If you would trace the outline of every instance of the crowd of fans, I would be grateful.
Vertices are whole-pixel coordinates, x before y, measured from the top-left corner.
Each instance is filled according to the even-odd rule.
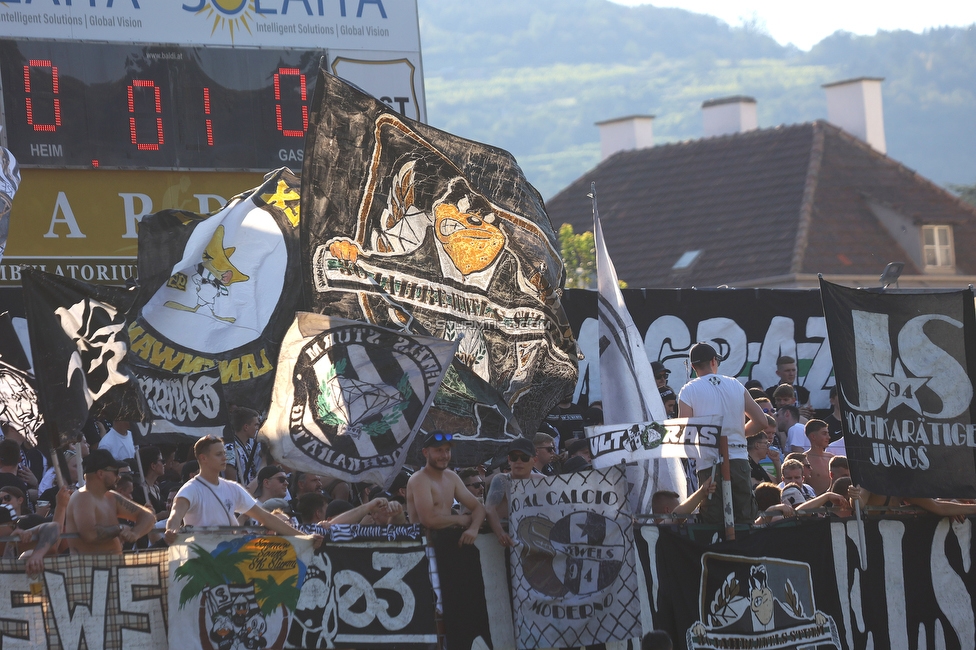
[[[516,439],[489,462],[460,469],[451,463],[452,434],[433,431],[423,441],[424,466],[403,469],[389,487],[353,483],[291,469],[275,462],[257,438],[262,416],[249,408],[234,408],[225,438],[205,437],[192,444],[137,445],[128,422],[99,423],[55,450],[56,467],[14,427],[3,424],[0,446],[0,529],[4,556],[27,559],[27,571],[37,571],[45,555],[64,552],[112,554],[135,548],[160,547],[173,543],[188,528],[255,526],[282,534],[313,534],[317,540],[333,524],[421,524],[430,531],[457,529],[459,545],[472,543],[481,529],[490,529],[502,546],[515,546],[507,528],[509,482],[544,475],[588,470],[592,459],[583,427],[604,422],[600,402],[581,408],[568,395],[551,412],[533,437]],[[668,417],[722,415],[728,441],[735,522],[763,526],[810,510],[850,517],[855,499],[865,506],[895,507],[910,503],[948,517],[976,514],[975,505],[928,499],[908,499],[872,494],[851,485],[835,389],[830,390],[830,411],[817,414],[809,403],[809,392],[796,384],[796,360],[783,356],[776,366],[781,383],[767,388],[720,375],[720,358],[708,343],[692,347],[689,360],[697,376],[677,393],[668,385],[669,371],[658,361],[651,365]],[[652,521],[669,524],[692,519],[717,526],[723,522],[721,498],[712,498],[724,479],[712,467],[689,467],[691,495],[682,502],[677,492],[659,491],[651,499]]]

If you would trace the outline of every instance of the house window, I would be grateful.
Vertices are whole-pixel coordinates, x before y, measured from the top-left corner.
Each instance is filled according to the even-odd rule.
[[[954,267],[954,250],[951,226],[943,225],[922,226],[924,263],[927,268],[938,268],[945,269]]]

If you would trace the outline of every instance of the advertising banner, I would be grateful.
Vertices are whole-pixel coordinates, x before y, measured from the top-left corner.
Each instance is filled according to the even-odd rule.
[[[55,274],[92,283],[122,285],[135,278],[139,223],[143,217],[164,209],[179,209],[204,214],[217,210],[232,197],[261,183],[263,175],[251,173],[24,169],[22,185],[14,200],[9,237],[6,252],[0,264],[0,286],[19,286],[21,281],[20,266],[27,265]]]
[[[92,0],[88,2],[6,2],[0,5],[0,37],[119,42],[175,43],[248,47],[277,47],[340,48],[349,50],[420,51],[416,0],[333,0],[326,2],[275,0],[191,0],[184,2],[140,2],[136,0]]]

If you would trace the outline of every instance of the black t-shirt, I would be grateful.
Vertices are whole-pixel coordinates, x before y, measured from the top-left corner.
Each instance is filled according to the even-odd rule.
[[[832,443],[843,438],[843,430],[841,421],[837,418],[835,418],[832,412],[824,418],[824,420],[828,426],[828,430],[830,437],[830,442]]]
[[[751,477],[761,482],[774,482],[765,469],[750,457],[749,461],[751,472]]]
[[[558,405],[552,409],[546,417],[545,421],[559,432],[560,445],[564,447],[571,439],[584,437],[584,410],[573,402],[566,407],[562,407]]]
[[[16,487],[22,491],[26,499],[28,492],[28,485],[16,475],[9,473],[0,473],[0,488],[11,486]]]

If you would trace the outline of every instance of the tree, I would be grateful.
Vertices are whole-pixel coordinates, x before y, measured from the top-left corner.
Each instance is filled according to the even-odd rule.
[[[567,273],[565,288],[575,288],[592,289],[596,288],[596,268],[595,245],[593,233],[589,231],[575,235],[571,224],[563,224],[559,230],[560,253]]]
[[[962,200],[973,205],[976,205],[976,183],[969,185],[965,185],[949,184],[948,188],[957,193]]]
[[[567,275],[565,289],[597,289],[597,272],[594,234],[590,231],[575,235],[571,224],[563,224],[559,231],[560,253]],[[619,279],[618,284],[621,289],[627,289],[627,283]]]

